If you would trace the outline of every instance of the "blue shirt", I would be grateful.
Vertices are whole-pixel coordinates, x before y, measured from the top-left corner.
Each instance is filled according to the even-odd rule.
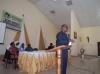
[[[56,44],[57,46],[64,45],[68,45],[70,38],[69,37],[65,32],[61,31],[57,34],[56,39]]]
[[[56,40],[56,44],[57,46],[64,45],[68,45],[70,39],[69,35],[62,31],[61,30],[58,34],[57,32]],[[63,49],[62,52],[62,53],[66,53],[67,51],[67,49]]]

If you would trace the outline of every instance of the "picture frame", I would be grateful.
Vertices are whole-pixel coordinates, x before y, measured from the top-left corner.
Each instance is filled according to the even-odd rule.
[[[77,39],[77,33],[78,32],[74,31],[74,39]]]

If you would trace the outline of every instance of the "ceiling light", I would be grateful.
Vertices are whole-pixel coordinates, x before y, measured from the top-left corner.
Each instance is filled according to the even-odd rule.
[[[69,1],[71,0],[67,0],[65,1]]]
[[[67,6],[72,5],[72,0],[66,0],[65,3],[66,1],[66,5],[69,5]]]
[[[56,1],[58,0],[54,0],[52,1]]]
[[[52,14],[55,14],[56,13],[55,10],[50,10],[51,15]]]

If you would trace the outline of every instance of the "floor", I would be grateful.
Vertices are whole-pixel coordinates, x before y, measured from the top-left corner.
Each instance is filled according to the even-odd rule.
[[[73,60],[72,65],[68,65],[67,74],[100,74],[100,58],[87,56],[83,62],[79,57],[73,57]],[[26,74],[22,72],[21,71],[12,69],[12,66],[9,66],[8,70],[7,68],[6,70],[2,64],[0,64],[0,74]],[[38,73],[41,74],[56,74],[55,68],[54,70],[50,70]]]
[[[100,74],[100,58],[94,57],[86,56],[84,61],[83,61],[78,57],[73,57],[73,61],[72,65],[68,65],[67,74]],[[51,71],[42,72],[39,74],[56,74],[55,70],[49,70]]]

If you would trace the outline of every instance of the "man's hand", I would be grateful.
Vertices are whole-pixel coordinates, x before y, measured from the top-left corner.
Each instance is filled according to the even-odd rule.
[[[52,49],[48,50],[46,50],[50,52],[57,51],[58,49],[69,48],[69,46],[62,45],[57,47],[56,47]]]
[[[75,42],[73,39],[69,40],[73,43]]]

